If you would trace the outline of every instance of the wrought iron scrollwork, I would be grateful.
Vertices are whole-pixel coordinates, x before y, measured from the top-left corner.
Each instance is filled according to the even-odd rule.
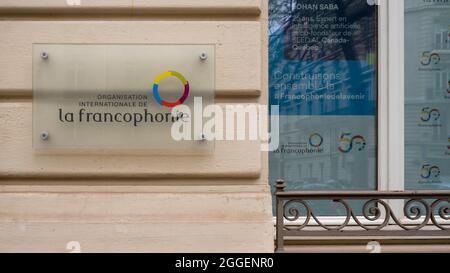
[[[446,221],[450,221],[450,198],[448,199],[439,199],[434,202],[431,206],[431,210],[432,212],[431,216],[431,220],[435,226],[441,229],[441,230],[445,230],[450,231],[450,227],[449,226],[445,227],[445,226],[440,224],[438,219],[444,220]],[[436,212],[439,217],[440,218],[436,218]]]
[[[382,200],[372,199],[366,202],[365,202],[362,208],[362,216],[370,222],[374,223],[382,218],[383,214],[381,209],[376,205],[381,205],[385,211],[385,215],[391,215],[391,208],[387,203]],[[380,230],[386,226],[387,226],[389,222],[389,218],[385,217],[383,222],[378,225],[371,226],[363,224],[358,218],[352,209],[352,216],[355,222],[361,227],[366,230]]]
[[[326,230],[342,230],[350,225],[352,219],[359,227],[365,230],[381,230],[389,225],[393,221],[397,226],[406,231],[415,230],[419,230],[430,224],[430,219],[432,224],[442,230],[449,230],[450,220],[450,199],[438,199],[430,203],[423,199],[405,199],[403,210],[405,220],[411,220],[407,223],[399,219],[394,213],[388,202],[382,199],[371,199],[363,203],[362,208],[362,214],[357,214],[348,201],[343,198],[337,199],[331,200],[342,205],[345,209],[345,213],[343,217],[343,223],[339,225],[328,225],[323,223],[313,209],[306,199],[294,199],[285,202],[283,209],[284,213],[283,218],[288,222],[296,224],[285,225],[285,230],[300,230],[310,226],[319,226]],[[441,221],[449,221],[444,226]]]
[[[396,192],[284,192],[284,181],[278,180],[276,187],[277,211],[277,250],[283,250],[283,236],[378,236],[440,236],[450,237],[450,191]],[[333,202],[343,208],[342,218],[338,223],[325,221],[317,213],[316,209],[311,201],[320,201]],[[393,200],[401,201],[403,211],[394,210],[391,206]],[[350,202],[350,200],[358,200],[363,202]],[[393,202],[397,206],[400,202]]]

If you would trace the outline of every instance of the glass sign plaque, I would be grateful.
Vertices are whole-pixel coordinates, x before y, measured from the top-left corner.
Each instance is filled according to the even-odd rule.
[[[37,149],[126,149],[146,151],[186,151],[190,153],[197,151],[212,151],[215,143],[203,140],[202,127],[204,123],[202,116],[203,108],[214,103],[215,85],[215,53],[213,45],[97,45],[75,44],[33,44],[33,146]]]

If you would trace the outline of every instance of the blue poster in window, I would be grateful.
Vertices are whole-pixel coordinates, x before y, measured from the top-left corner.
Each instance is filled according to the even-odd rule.
[[[375,190],[377,186],[377,34],[378,28],[377,7],[366,0],[270,0],[269,35],[269,104],[279,106],[280,145],[278,149],[269,155],[269,178],[272,183],[279,178],[285,179],[287,190],[316,191],[355,190]],[[321,215],[337,215],[345,213],[345,209],[334,204],[317,202],[313,205]]]
[[[377,13],[376,6],[367,4],[367,0],[303,0],[299,1],[281,0],[271,0],[270,5],[270,58],[270,105],[280,105],[280,114],[286,115],[376,115],[376,86]]]

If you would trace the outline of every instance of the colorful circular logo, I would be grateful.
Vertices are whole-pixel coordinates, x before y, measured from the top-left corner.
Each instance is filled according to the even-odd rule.
[[[160,105],[172,108],[182,104],[185,102],[189,95],[190,88],[189,83],[181,73],[174,71],[168,71],[163,73],[156,77],[153,84],[153,94],[155,99]],[[184,92],[182,96],[176,101],[174,102],[170,102],[162,99],[159,93],[159,85],[162,80],[166,78],[172,76],[178,78],[180,81],[184,86]]]
[[[323,143],[323,138],[320,134],[316,133],[314,133],[310,135],[309,139],[309,143],[312,147],[319,148]]]

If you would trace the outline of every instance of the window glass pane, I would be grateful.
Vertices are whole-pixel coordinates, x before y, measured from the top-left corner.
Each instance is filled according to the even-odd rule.
[[[354,190],[375,190],[377,185],[377,5],[370,5],[367,0],[270,0],[270,104],[280,106],[280,148],[270,154],[270,180],[273,184],[276,179],[283,178],[287,184],[287,190],[315,191]],[[335,215],[341,213],[342,208],[331,203],[316,205],[321,214]]]
[[[450,51],[449,33],[450,23],[450,1],[445,0],[405,0],[405,184],[405,188],[410,190],[423,189],[450,189],[450,184]]]

